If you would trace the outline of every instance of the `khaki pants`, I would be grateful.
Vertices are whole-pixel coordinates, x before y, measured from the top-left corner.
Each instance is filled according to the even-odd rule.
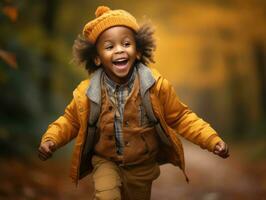
[[[150,199],[152,182],[159,176],[160,172],[159,166],[155,161],[146,163],[142,165],[134,166],[119,166],[115,163],[98,156],[94,155],[92,158],[93,172],[93,179],[95,188],[95,192],[94,199],[97,200],[148,200]]]

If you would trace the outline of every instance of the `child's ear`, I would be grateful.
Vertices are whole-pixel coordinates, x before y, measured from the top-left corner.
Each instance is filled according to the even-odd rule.
[[[99,57],[97,56],[94,58],[94,62],[96,66],[100,66],[101,65],[101,61]]]
[[[141,53],[138,51],[136,55],[136,59],[140,61],[141,57]]]

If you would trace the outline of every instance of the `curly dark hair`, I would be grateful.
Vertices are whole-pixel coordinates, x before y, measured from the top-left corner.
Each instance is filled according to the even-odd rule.
[[[78,35],[78,36],[74,42],[73,49],[72,48],[73,57],[73,61],[79,65],[85,67],[89,74],[93,73],[96,69],[97,70],[100,66],[95,65],[94,60],[94,59],[97,55],[97,52],[96,45],[89,42],[84,36],[80,35]],[[156,48],[155,40],[153,36],[154,34],[154,29],[150,23],[146,23],[142,25],[141,25],[139,29],[135,34],[135,38],[137,51],[141,53],[140,59],[136,61],[141,62],[146,65],[151,62],[154,63],[154,54],[153,54]]]

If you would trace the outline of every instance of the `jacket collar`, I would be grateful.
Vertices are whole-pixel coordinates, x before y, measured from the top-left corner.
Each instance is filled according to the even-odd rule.
[[[137,66],[137,69],[140,81],[140,92],[142,97],[143,97],[147,90],[151,88],[155,82],[155,78],[153,77],[152,72],[150,68],[141,63],[140,62]]]
[[[103,73],[103,69],[101,68],[100,68],[96,70],[93,75],[90,82],[90,85],[87,91],[87,95],[90,100],[98,104],[101,104],[101,78]]]
[[[103,73],[103,69],[101,68],[99,68],[99,69],[95,71],[91,79],[89,89],[88,87],[87,93],[86,93],[89,99],[95,103],[100,105],[101,103],[101,78]],[[139,76],[140,84],[140,92],[142,97],[143,97],[147,90],[152,87],[152,86],[155,82],[155,78],[153,76],[150,68],[141,63],[138,63],[136,66],[137,71]]]

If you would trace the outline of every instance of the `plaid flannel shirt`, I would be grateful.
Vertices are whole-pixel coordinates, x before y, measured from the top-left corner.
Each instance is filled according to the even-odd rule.
[[[111,80],[105,73],[103,77],[105,87],[106,87],[109,98],[114,105],[116,109],[115,111],[114,122],[115,134],[117,150],[117,153],[121,155],[123,152],[124,146],[122,129],[123,119],[124,108],[126,101],[127,98],[132,90],[133,87],[136,74],[136,70],[135,68],[131,76],[128,81],[124,84],[120,85]]]

